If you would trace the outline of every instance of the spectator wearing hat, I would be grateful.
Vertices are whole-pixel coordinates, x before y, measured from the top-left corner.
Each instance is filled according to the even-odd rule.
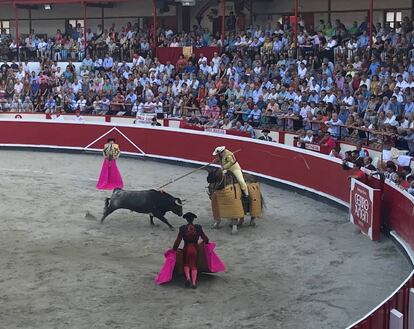
[[[270,135],[269,137],[270,130],[268,129],[263,129],[261,132],[263,135],[258,138],[259,140],[268,141],[273,141],[272,137]]]

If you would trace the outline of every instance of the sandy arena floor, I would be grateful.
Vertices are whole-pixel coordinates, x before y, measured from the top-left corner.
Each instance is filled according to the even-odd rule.
[[[357,231],[343,211],[292,192],[261,184],[267,203],[266,215],[258,222],[258,228],[243,228],[237,236],[232,236],[228,227],[215,231],[210,229],[211,212],[205,189],[206,172],[199,172],[170,186],[167,191],[172,194],[187,199],[185,210],[196,212],[208,236],[217,243],[217,251],[228,266],[228,273],[200,276],[198,290],[185,290],[181,279],[165,286],[156,286],[152,280],[163,263],[163,250],[173,244],[176,234],[157,220],[157,227],[150,227],[148,217],[122,210],[111,215],[103,225],[90,216],[84,216],[88,211],[100,219],[105,198],[111,192],[95,190],[95,185],[102,161],[100,156],[1,150],[0,283],[0,327],[5,329],[22,328],[90,329],[94,328],[147,329],[240,328],[303,329],[342,328],[363,315],[396,288],[410,271],[409,264],[389,239],[374,244]],[[184,167],[134,159],[121,158],[118,163],[127,189],[146,189],[153,188],[190,170]],[[170,213],[166,216],[175,227],[184,224],[183,220]]]

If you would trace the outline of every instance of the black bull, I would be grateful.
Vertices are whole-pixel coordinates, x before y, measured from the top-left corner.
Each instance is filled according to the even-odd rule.
[[[153,217],[156,217],[167,225],[172,229],[173,227],[164,216],[168,212],[170,211],[181,217],[183,215],[182,204],[181,200],[172,196],[167,193],[155,190],[133,191],[127,191],[120,189],[115,189],[111,197],[105,199],[105,205],[103,215],[101,222],[103,222],[106,217],[117,209],[127,209],[139,213],[149,214],[151,222],[154,226]]]

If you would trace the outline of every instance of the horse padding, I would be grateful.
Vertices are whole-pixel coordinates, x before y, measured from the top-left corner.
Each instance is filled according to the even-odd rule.
[[[250,201],[250,216],[255,217],[260,217],[262,214],[262,199],[261,194],[260,187],[259,183],[249,183],[248,185],[247,183],[249,193]]]
[[[213,207],[213,215],[216,219],[216,211],[219,215],[219,218],[226,218],[231,219],[244,217],[244,211],[243,206],[241,200],[241,190],[238,184],[233,184],[225,187],[224,189],[215,191],[214,194],[212,203]]]
[[[200,242],[197,246],[197,268],[199,272],[209,272],[206,255],[205,254],[205,246],[204,242]],[[174,270],[174,274],[177,275],[183,274],[184,260],[183,254],[183,250],[179,248],[176,252],[176,262]]]
[[[217,194],[215,193],[213,193],[211,197],[211,204],[213,215],[213,219],[216,221],[220,220],[220,216],[218,208]]]

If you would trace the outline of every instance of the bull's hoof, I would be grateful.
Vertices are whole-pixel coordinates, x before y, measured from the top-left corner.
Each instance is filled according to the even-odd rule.
[[[175,231],[175,228],[172,226],[169,227],[169,228],[171,231]]]
[[[233,225],[231,234],[234,235],[236,235],[238,232],[237,225]]]

